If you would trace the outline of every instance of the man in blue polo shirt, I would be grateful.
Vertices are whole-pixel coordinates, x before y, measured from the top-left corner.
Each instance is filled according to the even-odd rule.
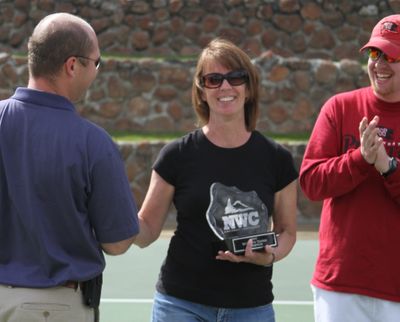
[[[39,321],[92,322],[96,316],[96,307],[100,297],[101,276],[105,263],[103,252],[113,255],[122,254],[129,248],[138,232],[137,210],[118,149],[106,132],[78,115],[73,104],[81,98],[95,78],[100,64],[100,53],[96,35],[92,27],[79,17],[65,13],[57,13],[40,20],[28,42],[29,68],[29,82],[27,88],[18,88],[12,97],[0,102],[0,321]]]

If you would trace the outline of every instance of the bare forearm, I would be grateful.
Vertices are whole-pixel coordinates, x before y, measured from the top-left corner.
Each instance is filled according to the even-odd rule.
[[[147,222],[141,217],[139,215],[140,231],[140,232],[136,237],[133,243],[141,248],[144,248],[148,246],[156,240],[157,240],[160,234],[161,230],[154,231],[156,230],[152,229],[151,229]]]
[[[296,241],[296,232],[295,230],[293,231],[283,231],[279,233],[277,238],[278,242],[278,246],[276,247],[275,254],[275,262],[280,260],[284,258],[290,253],[294,246]]]

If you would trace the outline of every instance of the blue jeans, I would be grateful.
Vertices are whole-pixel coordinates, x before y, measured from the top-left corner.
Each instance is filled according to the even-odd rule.
[[[156,292],[154,300],[151,322],[170,322],[174,321],[185,322],[275,322],[275,315],[272,304],[249,308],[221,308],[204,305],[180,299],[167,295]]]

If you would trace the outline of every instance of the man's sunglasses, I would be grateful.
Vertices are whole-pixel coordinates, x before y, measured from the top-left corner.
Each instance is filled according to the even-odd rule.
[[[249,77],[247,72],[244,70],[238,70],[236,71],[232,71],[225,74],[216,73],[212,73],[205,75],[200,78],[200,85],[203,87],[212,89],[219,88],[222,84],[225,78],[231,86],[238,86],[248,82]]]
[[[400,57],[396,58],[391,57],[387,55],[380,50],[376,48],[372,47],[368,47],[367,52],[369,57],[372,61],[376,61],[381,57],[383,57],[384,60],[389,63],[396,63],[400,62]]]
[[[99,59],[94,59],[89,57],[78,55],[72,55],[69,57],[75,57],[89,60],[94,62],[95,67],[97,70],[100,66],[101,62],[101,57],[97,58]],[[65,60],[66,61],[68,58]]]

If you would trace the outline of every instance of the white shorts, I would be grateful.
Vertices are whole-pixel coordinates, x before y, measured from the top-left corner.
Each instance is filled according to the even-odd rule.
[[[315,322],[400,322],[400,303],[356,294],[330,291],[325,290],[311,285],[314,297],[314,314]]]

